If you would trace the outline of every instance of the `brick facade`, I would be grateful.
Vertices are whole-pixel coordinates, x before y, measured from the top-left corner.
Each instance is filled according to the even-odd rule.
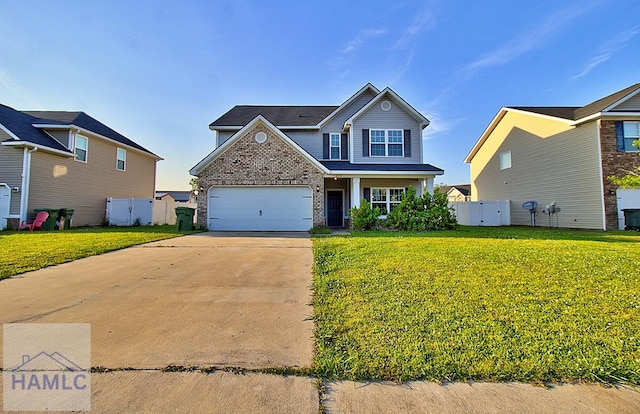
[[[600,126],[600,135],[602,158],[604,193],[605,214],[607,230],[618,229],[618,220],[616,191],[618,187],[606,178],[613,175],[621,176],[636,168],[640,165],[640,157],[638,153],[624,152],[618,152],[616,144],[616,130],[615,121],[602,120]]]
[[[320,170],[298,151],[293,148],[272,130],[260,121],[256,126],[245,133],[224,152],[209,164],[199,175],[199,186],[204,189],[198,197],[198,213],[197,222],[200,227],[208,228],[208,214],[207,209],[208,197],[207,190],[213,186],[226,185],[254,185],[258,186],[273,185],[307,185],[313,190],[313,226],[320,226],[325,224],[324,210],[324,174]],[[259,132],[266,132],[268,139],[263,143],[255,142],[254,135]],[[318,186],[320,191],[315,191]]]

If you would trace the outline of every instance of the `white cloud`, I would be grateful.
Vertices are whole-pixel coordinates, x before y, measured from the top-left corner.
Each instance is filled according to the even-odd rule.
[[[577,7],[575,5],[557,11],[548,16],[543,22],[532,30],[517,37],[505,43],[493,50],[481,56],[477,59],[467,65],[458,72],[458,77],[463,80],[467,80],[471,78],[478,72],[486,68],[505,64],[535,49],[542,48],[550,38],[560,30],[568,25],[595,5],[598,2],[593,2]]]
[[[430,122],[429,126],[423,130],[422,137],[425,140],[429,140],[435,138],[439,135],[450,131],[454,129],[457,125],[465,120],[465,118],[448,119],[443,117],[437,112],[426,112],[426,115]]]
[[[630,40],[640,33],[640,28],[636,27],[624,32],[606,42],[598,49],[596,54],[590,59],[582,70],[577,74],[571,77],[571,80],[576,80],[585,76],[588,74],[599,65],[607,61],[617,52],[624,48]]]
[[[407,27],[402,33],[402,34],[393,47],[402,49],[410,46],[415,37],[419,35],[420,33],[434,28],[437,22],[434,2],[430,1],[425,9],[418,13]]]
[[[5,89],[9,95],[13,95],[16,99],[17,104],[20,105],[21,109],[38,109],[39,106],[33,96],[29,93],[17,82],[8,74],[0,68],[0,90]]]
[[[366,42],[375,37],[383,35],[387,33],[385,30],[379,29],[368,29],[361,32],[354,38],[348,41],[345,46],[340,52],[343,55],[347,54],[351,54],[357,52]]]

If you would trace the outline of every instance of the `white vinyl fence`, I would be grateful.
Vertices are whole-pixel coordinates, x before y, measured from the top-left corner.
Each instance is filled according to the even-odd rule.
[[[197,203],[179,202],[164,200],[154,200],[153,205],[153,224],[163,225],[164,224],[168,224],[172,225],[176,223],[175,207],[188,207],[197,209]],[[194,214],[194,222],[196,219],[196,214]]]
[[[153,209],[153,199],[138,199],[130,198],[124,199],[108,198],[106,204],[106,219],[109,225],[120,226],[130,226],[135,224],[146,225],[152,225]]]
[[[481,226],[511,226],[510,205],[509,200],[502,201],[498,200],[496,201],[458,202],[448,204],[454,210],[458,223],[462,225]]]
[[[619,229],[624,231],[625,225],[624,214],[623,209],[640,208],[640,189],[619,189],[616,191],[617,201],[618,217]]]

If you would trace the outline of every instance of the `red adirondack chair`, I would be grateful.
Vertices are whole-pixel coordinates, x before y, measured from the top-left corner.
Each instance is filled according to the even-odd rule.
[[[19,227],[19,230],[28,229],[31,233],[36,229],[43,230],[42,226],[49,216],[49,213],[45,211],[40,211],[36,216],[32,223],[27,223],[23,220]]]

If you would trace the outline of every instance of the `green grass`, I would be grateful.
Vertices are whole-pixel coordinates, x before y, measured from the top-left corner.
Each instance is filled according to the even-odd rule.
[[[438,381],[471,380],[539,382],[576,381],[640,384],[640,234],[636,233],[513,228],[481,228],[463,227],[457,231],[434,232],[420,235],[388,232],[357,233],[350,237],[314,238],[314,298],[316,347],[315,369],[320,376],[337,379],[381,379],[398,381],[425,379]]]
[[[0,280],[25,272],[115,250],[135,245],[180,236],[186,233],[175,231],[175,226],[151,226],[147,227],[116,227],[89,229],[77,229],[65,231],[35,232],[14,232],[4,231],[0,232],[0,250],[2,254],[0,261]]]

